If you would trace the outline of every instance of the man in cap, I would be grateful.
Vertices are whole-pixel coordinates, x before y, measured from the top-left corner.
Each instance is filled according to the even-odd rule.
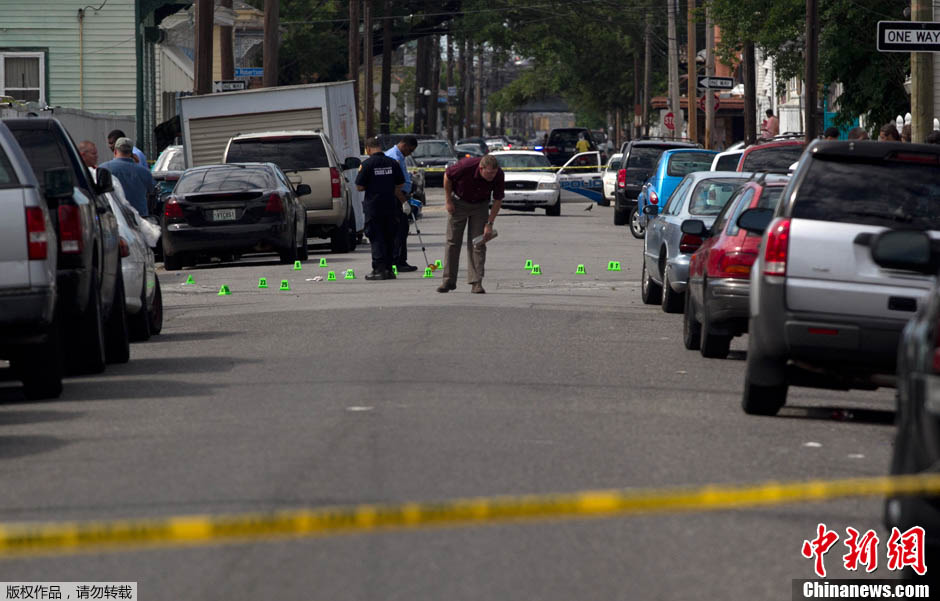
[[[98,166],[106,169],[121,182],[128,201],[142,217],[148,216],[148,197],[152,193],[155,184],[149,169],[137,163],[133,157],[134,142],[124,136],[116,140],[114,144],[114,158]]]

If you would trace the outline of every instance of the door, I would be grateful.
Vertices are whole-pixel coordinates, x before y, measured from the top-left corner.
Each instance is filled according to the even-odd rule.
[[[598,150],[575,154],[558,172],[558,179],[561,190],[561,202],[574,202],[588,200],[595,202],[601,202],[603,197],[602,164]]]

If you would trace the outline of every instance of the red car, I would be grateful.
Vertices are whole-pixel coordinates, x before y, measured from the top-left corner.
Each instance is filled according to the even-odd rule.
[[[692,235],[700,235],[704,240],[698,250],[691,256],[683,326],[683,338],[686,348],[692,350],[699,349],[704,357],[724,358],[728,356],[731,339],[748,331],[750,269],[757,257],[761,236],[741,229],[737,223],[738,218],[746,209],[759,208],[768,210],[768,221],[779,200],[788,178],[783,176],[763,175],[742,185],[720,212],[710,230],[699,220],[687,220],[682,225],[682,231]]]
[[[806,143],[801,139],[775,141],[753,145],[746,148],[741,156],[736,170],[740,172],[769,172],[787,174],[790,166],[798,161]]]

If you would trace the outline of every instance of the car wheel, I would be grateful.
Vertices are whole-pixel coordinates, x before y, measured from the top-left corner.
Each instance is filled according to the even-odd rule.
[[[299,255],[297,246],[294,240],[291,241],[288,247],[278,251],[279,261],[282,264],[292,264],[297,260]]]
[[[331,252],[336,253],[344,253],[351,252],[354,248],[353,244],[355,239],[356,234],[354,230],[350,225],[350,217],[348,214],[341,226],[333,230],[330,241],[331,248]]]
[[[661,299],[662,289],[659,284],[657,284],[650,279],[649,274],[646,268],[645,258],[644,256],[641,277],[641,299],[644,304],[653,305],[660,303]]]
[[[626,225],[627,221],[627,216],[625,212],[614,209],[613,220],[614,225],[621,226]]]
[[[708,358],[718,358],[723,359],[728,356],[730,349],[730,344],[733,336],[724,334],[717,334],[713,331],[709,317],[706,304],[703,308],[703,321],[701,327],[701,338],[700,351],[702,356]]]
[[[298,251],[299,260],[303,261],[307,261],[309,258],[309,254],[308,241],[305,230],[302,235],[303,235],[302,243]]]
[[[683,320],[683,342],[686,349],[691,350],[698,350],[701,342],[701,323],[696,319],[694,303],[692,299],[692,294],[687,290],[685,297],[685,304]]]
[[[561,203],[560,198],[552,206],[546,207],[546,216],[560,216],[561,212]]]
[[[150,318],[150,331],[152,335],[157,335],[162,331],[163,319],[162,293],[161,291],[159,279],[155,277],[155,288],[153,302],[149,312]]]
[[[608,207],[612,204],[609,198],[603,195],[599,203],[601,207],[602,206]]]
[[[634,208],[630,214],[629,223],[631,233],[635,238],[640,239],[644,237],[645,233],[645,226],[642,225],[639,220],[639,212],[637,208]]]
[[[123,277],[120,273],[120,265],[119,265],[111,311],[105,326],[106,348],[105,346],[107,362],[112,363],[125,363],[129,361],[130,355],[129,337],[126,310],[126,302]]]
[[[146,275],[145,273],[141,294],[141,308],[138,313],[129,317],[128,324],[131,340],[136,341],[145,341],[149,339],[151,335],[150,326],[151,321],[146,296]]]
[[[668,269],[663,269],[661,303],[662,310],[666,313],[677,313],[682,310],[684,301],[684,294],[675,292],[670,285],[668,274]]]
[[[744,390],[742,401],[742,407],[745,413],[752,415],[774,416],[785,404],[788,389],[788,385],[768,386],[760,386],[749,383],[749,379],[745,375]]]
[[[64,373],[59,324],[56,319],[50,327],[46,341],[41,344],[28,347],[19,355],[12,359],[11,366],[22,382],[24,395],[29,400],[41,400],[58,398],[63,390],[62,381]]]
[[[742,399],[742,408],[746,414],[774,416],[785,403],[788,390],[788,386],[786,378],[786,361],[763,357],[755,341],[755,327],[749,327],[747,358],[744,387]],[[756,376],[760,377],[758,381],[771,382],[771,385],[762,385],[752,384]]]
[[[66,347],[68,354],[67,368],[70,373],[79,374],[95,374],[103,372],[106,366],[104,334],[104,325],[102,319],[101,303],[97,272],[92,271],[89,284],[89,298],[84,312],[73,321],[69,320],[67,327]]]
[[[164,255],[164,266],[165,270],[170,271],[180,270],[183,266],[183,255]]]

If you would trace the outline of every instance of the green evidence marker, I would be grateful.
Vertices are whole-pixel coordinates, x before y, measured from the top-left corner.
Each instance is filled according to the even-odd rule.
[[[354,270],[349,268],[346,272],[344,279],[351,280],[357,279],[355,277]]]
[[[423,278],[433,278],[433,272],[431,268],[428,266],[425,270]]]
[[[302,265],[300,261],[298,260],[294,262],[294,266],[293,269],[296,270],[302,270]]]
[[[231,292],[227,285],[223,284],[220,288],[218,295],[218,296],[222,296],[231,295]]]
[[[584,274],[586,273],[585,268],[583,264],[579,264],[576,270],[576,274]]]
[[[187,280],[183,283],[187,285],[190,284],[195,284],[195,282],[193,277],[190,273],[190,275],[188,275]]]
[[[527,259],[525,263],[524,269],[529,270],[530,270],[533,268],[533,264],[531,260],[529,259]]]
[[[291,290],[290,285],[288,280],[285,279],[281,281],[279,290],[282,291],[289,291]]]
[[[541,275],[541,271],[540,266],[539,264],[534,264],[532,268],[531,274],[534,275]]]
[[[336,276],[334,271],[328,271],[327,281],[336,281]]]
[[[319,263],[319,267],[327,267],[327,261],[325,257],[321,257]]]
[[[260,279],[259,277],[258,288],[260,289],[264,289],[268,288],[268,286],[266,282],[266,278],[262,277]]]

